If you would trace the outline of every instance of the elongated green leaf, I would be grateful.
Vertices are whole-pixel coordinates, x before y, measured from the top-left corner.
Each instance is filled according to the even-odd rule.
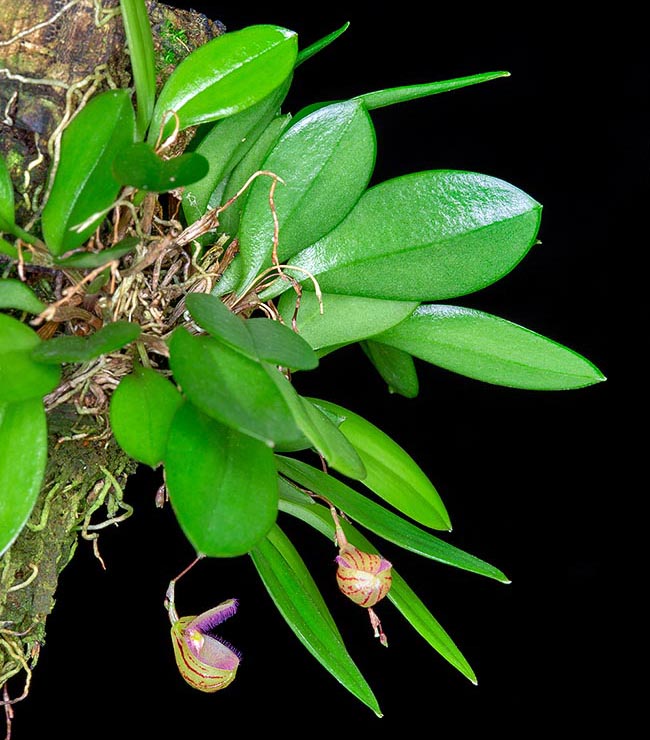
[[[85,337],[71,336],[65,336],[55,337],[39,344],[31,353],[31,358],[40,363],[55,364],[75,362],[87,362],[104,354],[115,351],[138,338],[141,332],[140,325],[126,321],[118,321],[105,325],[95,333]]]
[[[290,503],[308,506],[315,504],[312,497],[302,491],[298,490],[296,487],[283,477],[279,477],[278,481],[279,487],[279,492],[280,500],[286,503]]]
[[[7,231],[11,232],[15,222],[14,207],[15,207],[14,200],[13,184],[6,164],[4,159],[0,154],[0,231]]]
[[[190,403],[185,403],[177,412],[172,421],[165,456],[165,478],[171,502],[181,527],[196,551],[212,557],[227,557],[245,554],[260,541],[272,526],[277,515],[278,485],[272,452],[265,444],[220,423],[204,414]]]
[[[410,316],[418,304],[412,301],[393,301],[327,293],[322,296],[323,314],[320,313],[320,302],[315,293],[305,292],[301,298],[299,311],[297,317],[297,326],[300,336],[304,339],[316,350],[326,348],[343,346],[372,336],[384,330],[376,327],[391,327]],[[285,321],[290,321],[295,309],[295,295],[292,291],[283,295],[279,301],[278,308]]]
[[[62,136],[60,160],[55,176],[51,192],[42,214],[42,224],[44,237],[50,251],[57,256],[82,244],[96,229],[118,194],[121,185],[112,176],[112,164],[119,152],[134,141],[135,133],[135,114],[127,90],[119,89],[105,92],[92,99],[70,123]],[[84,228],[76,228],[85,223]]]
[[[4,239],[0,237],[0,254],[4,254],[8,256],[13,259],[18,259],[18,252],[14,245],[13,245]],[[0,225],[0,231],[2,228]],[[27,253],[26,257],[29,256]]]
[[[155,61],[153,41],[147,10],[144,0],[120,0],[121,12],[126,35],[137,98],[137,132],[139,140],[144,137],[153,112],[156,89],[156,80]]]
[[[384,182],[368,190],[343,222],[315,244],[292,257],[291,263],[317,277],[323,291],[396,300],[436,300],[471,293],[497,281],[515,267],[535,241],[541,214],[541,206],[520,190],[502,180],[475,173],[444,171],[419,172]],[[260,295],[264,300],[286,290],[288,283],[276,281],[275,285]],[[287,271],[310,288],[304,273]]]
[[[316,406],[306,399],[300,396],[286,378],[279,373],[272,370],[269,374],[276,384],[292,414],[296,424],[306,438],[310,440],[314,448],[323,456],[330,466],[347,476],[356,479],[365,478],[366,472],[364,465],[355,449],[332,421]]]
[[[451,526],[448,514],[440,497],[433,485],[411,456],[381,430],[360,416],[342,407],[327,401],[311,399],[317,406],[330,413],[345,417],[339,428],[356,449],[366,468],[367,476],[362,480],[363,484],[397,509],[424,525],[435,529],[450,530]]]
[[[155,468],[163,461],[172,420],[176,412],[182,403],[182,397],[174,385],[156,371],[136,365],[131,375],[123,377],[111,398],[110,411],[111,428],[118,443],[126,453],[134,459]]]
[[[381,376],[387,384],[390,393],[397,393],[408,398],[415,398],[419,391],[419,384],[416,367],[411,355],[394,347],[371,340],[367,340],[361,343],[361,347]]]
[[[328,233],[350,212],[367,186],[373,170],[375,159],[375,138],[372,123],[365,107],[357,101],[346,101],[319,109],[286,130],[265,159],[263,169],[272,172],[284,181],[274,191],[274,206],[278,223],[278,258],[283,262]],[[239,235],[243,275],[240,288],[246,286],[270,261],[274,235],[274,219],[269,199],[270,187],[268,180],[259,178],[252,186],[242,212]]]
[[[392,571],[392,585],[387,597],[421,636],[446,660],[473,683],[477,683],[475,673],[454,642],[393,566]],[[298,517],[332,540],[335,532],[330,513],[325,507],[297,505],[287,500],[280,500],[280,509]],[[340,521],[349,542],[366,552],[378,553],[378,549],[346,521]]]
[[[280,472],[301,486],[325,497],[336,507],[345,513],[348,518],[359,523],[376,534],[410,551],[436,561],[506,583],[510,583],[509,579],[500,570],[486,562],[430,534],[367,498],[340,481],[298,460],[276,455],[276,464]]]
[[[39,314],[44,310],[45,306],[36,296],[30,288],[19,280],[6,278],[8,279],[0,279],[0,309],[5,308],[11,308],[35,314]]]
[[[156,103],[148,141],[153,144],[158,137],[163,117],[167,111],[174,110],[178,116],[181,129],[234,114],[257,103],[282,84],[291,73],[297,56],[297,37],[293,31],[273,25],[255,25],[219,36],[195,50],[179,64],[165,84]],[[164,136],[169,135],[173,129],[173,119],[164,126]]]
[[[375,339],[408,352],[428,362],[479,380],[499,385],[536,390],[561,390],[579,388],[605,380],[603,374],[589,361],[577,353],[543,336],[501,318],[475,310],[446,305],[419,306],[411,317],[395,327],[379,335]]]
[[[123,256],[133,251],[140,242],[140,239],[133,237],[126,237],[112,247],[103,250],[99,252],[80,252],[73,254],[68,257],[57,260],[56,265],[62,267],[71,267],[79,269],[94,269],[114,260],[118,260]]]
[[[37,333],[29,327],[12,317],[0,313],[0,403],[17,402],[35,398],[40,398],[55,388],[60,378],[60,368],[48,366],[35,361],[30,356],[31,352],[42,343]]]
[[[276,524],[265,540],[261,541],[251,553],[254,564],[269,594],[289,626],[308,651],[347,689],[378,716],[382,716],[377,700],[347,650],[324,601],[302,559],[286,536]]]
[[[137,142],[123,149],[113,163],[112,169],[114,178],[122,185],[128,185],[142,190],[162,193],[191,184],[206,176],[209,168],[207,160],[201,155],[194,152],[187,153],[165,160],[158,156],[150,145],[145,142]]]
[[[209,208],[217,207],[225,199],[216,197],[221,183],[256,143],[278,111],[290,87],[289,77],[278,88],[254,105],[217,122],[203,137],[193,151],[206,158],[209,163],[209,170],[204,177],[187,188],[183,195],[183,211],[187,222],[191,223],[201,218]]]
[[[369,110],[374,109],[454,90],[504,77],[509,77],[511,73],[504,71],[498,71],[468,76],[444,81],[399,87],[377,91],[360,95],[354,98],[364,103]]]
[[[279,390],[260,362],[253,360],[224,343],[209,337],[194,337],[183,328],[177,328],[169,341],[170,363],[175,379],[189,399],[205,413],[221,422],[270,445],[298,439],[301,435]]]
[[[350,24],[351,23],[347,22],[338,29],[322,38],[299,52],[298,55],[295,66],[297,67],[304,62],[327,47],[347,30]]]
[[[26,523],[36,502],[44,475],[47,457],[47,439],[46,416],[41,399],[32,398],[17,402],[7,403],[0,401],[0,557],[10,547]]]

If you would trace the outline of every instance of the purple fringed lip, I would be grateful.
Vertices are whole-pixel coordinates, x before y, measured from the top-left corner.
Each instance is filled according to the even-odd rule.
[[[195,617],[187,628],[196,630],[203,634],[209,634],[219,625],[234,615],[237,611],[239,603],[237,599],[230,599],[223,602],[217,606]]]

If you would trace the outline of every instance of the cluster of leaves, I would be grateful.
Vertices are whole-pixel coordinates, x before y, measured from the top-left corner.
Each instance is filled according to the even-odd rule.
[[[154,468],[163,465],[169,497],[181,528],[198,553],[219,558],[249,553],[274,602],[305,647],[359,699],[379,714],[377,701],[353,661],[302,558],[277,523],[278,510],[300,519],[333,540],[334,526],[326,501],[361,527],[409,551],[506,583],[508,578],[496,568],[432,535],[429,530],[450,530],[449,516],[434,486],[413,459],[384,433],[349,409],[297,393],[290,374],[315,368],[321,356],[358,341],[391,391],[411,398],[419,393],[414,357],[481,381],[518,388],[552,390],[579,388],[604,379],[588,360],[549,339],[499,317],[443,302],[492,285],[516,266],[536,240],[542,207],[524,192],[499,179],[471,172],[429,171],[408,174],[370,187],[376,147],[371,110],[503,77],[501,72],[363,94],[346,101],[313,104],[292,116],[280,110],[297,67],[336,38],[345,28],[301,51],[295,32],[267,24],[225,34],[194,51],[179,65],[156,97],[152,39],[143,1],[123,0],[122,9],[132,61],[136,108],[131,90],[113,89],[92,98],[66,128],[37,237],[15,224],[13,186],[3,162],[0,168],[0,251],[15,261],[28,259],[82,276],[101,291],[110,265],[132,265],[148,244],[134,223],[127,237],[93,252],[87,241],[99,231],[110,243],[110,213],[119,198],[137,212],[147,194],[172,193],[181,199],[183,234],[197,257],[216,244],[230,254],[211,292],[183,295],[185,314],[167,337],[168,364],[151,360],[137,323],[105,317],[104,327],[87,337],[61,335],[44,341],[26,322],[26,314],[46,315],[47,306],[19,279],[3,277],[0,284],[0,362],[0,554],[11,545],[29,517],[41,485],[47,454],[45,396],[59,385],[62,365],[85,363],[117,351],[133,357],[132,371],[122,378],[110,401],[110,424],[116,440],[130,457]],[[398,573],[394,572],[389,599],[426,641],[471,681],[475,674],[455,644]],[[347,520],[343,525],[349,542],[370,553],[378,548]],[[198,126],[187,151],[174,157],[165,154],[180,132]],[[311,450],[341,475],[337,478],[291,454]],[[360,494],[349,482],[361,483],[371,494]]]

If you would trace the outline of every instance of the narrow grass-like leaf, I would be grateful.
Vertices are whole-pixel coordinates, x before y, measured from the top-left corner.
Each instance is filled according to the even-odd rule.
[[[510,582],[502,571],[488,563],[430,534],[360,494],[342,482],[303,462],[292,458],[276,455],[276,464],[280,472],[301,486],[325,497],[348,517],[378,535],[412,552],[451,566],[506,583]]]
[[[387,597],[421,636],[447,661],[473,683],[477,683],[475,674],[471,667],[451,638],[393,566],[392,571],[392,585]],[[280,510],[302,519],[331,540],[336,535],[330,512],[323,506],[307,506],[286,500],[280,500]],[[378,553],[378,549],[346,521],[340,521],[349,542],[366,552]]]
[[[45,411],[41,399],[33,398],[17,402],[7,403],[0,400],[0,558],[19,534],[29,518],[38,496],[44,475],[47,457],[47,432]]]
[[[295,32],[274,25],[254,25],[240,30],[224,34],[197,48],[179,64],[165,84],[156,102],[148,142],[153,143],[157,140],[164,115],[171,110],[176,111],[181,129],[232,115],[257,103],[281,85],[292,72],[297,54],[297,37]],[[163,136],[169,136],[175,123],[170,119],[164,126]]]
[[[144,0],[120,0],[121,11],[130,57],[137,100],[137,112],[136,121],[138,138],[142,139],[146,133],[154,108],[156,88],[156,78],[154,48],[150,24]]]
[[[418,304],[414,301],[393,301],[329,293],[322,296],[323,314],[320,313],[321,302],[314,292],[305,292],[301,298],[299,311],[297,317],[297,328],[301,337],[309,343],[313,349],[318,350],[325,348],[341,346],[365,339],[386,329],[376,329],[380,326],[388,328],[397,324],[412,314]],[[292,290],[284,294],[278,304],[278,309],[286,322],[290,322],[295,309],[296,297]]]
[[[128,90],[118,89],[99,94],[90,101],[69,124],[62,136],[60,160],[49,197],[42,214],[42,223],[44,238],[50,251],[57,256],[81,245],[95,231],[118,194],[120,186],[112,174],[112,164],[119,152],[135,140],[135,116]]]
[[[44,343],[35,331],[13,317],[0,313],[0,403],[18,402],[34,398],[41,398],[56,387],[60,378],[60,368],[42,364],[33,360],[30,355],[34,349]]]
[[[367,190],[344,221],[316,243],[291,258],[291,264],[315,276],[324,292],[398,300],[438,300],[471,293],[492,284],[511,271],[525,255],[535,241],[541,216],[541,206],[522,191],[504,181],[481,174],[443,170],[419,172],[389,180]],[[261,295],[264,300],[285,291],[290,283],[277,281]],[[312,285],[302,272],[286,270],[310,290]]]
[[[367,186],[374,167],[376,146],[373,126],[365,107],[357,101],[348,101],[321,108],[287,129],[264,160],[263,168],[283,179],[274,192],[274,205],[278,226],[278,258],[283,262],[328,233],[350,212]],[[270,261],[274,235],[274,218],[270,203],[270,185],[267,179],[258,178],[253,184],[242,213],[239,232],[240,251],[243,273],[240,288],[246,286]]]
[[[15,279],[8,278],[4,279],[0,279],[0,309],[5,308],[10,308],[28,312],[34,314],[39,314],[44,310],[45,306],[36,296],[30,287],[19,280]]]
[[[132,373],[123,378],[113,393],[110,405],[110,418],[111,428],[118,443],[127,454],[134,459],[155,468],[163,461],[172,419],[183,401],[182,396],[170,381],[154,370],[135,365]]]
[[[376,369],[387,384],[390,393],[397,393],[407,398],[415,398],[419,391],[419,384],[416,367],[412,356],[405,352],[394,347],[371,340],[361,341],[361,347]]]
[[[251,553],[252,560],[269,594],[288,625],[306,648],[343,686],[378,716],[382,716],[378,703],[366,681],[349,654],[337,629],[327,607],[302,559],[286,536],[276,525],[265,540],[261,541]]]
[[[301,64],[327,47],[346,31],[351,23],[347,22],[338,29],[315,42],[299,52],[297,58],[295,66],[297,67]]]
[[[31,353],[32,359],[40,363],[55,364],[77,362],[87,362],[100,356],[117,350],[138,338],[141,332],[140,326],[136,323],[125,321],[119,321],[105,324],[100,330],[86,337],[68,336],[59,336],[40,343]]]
[[[506,320],[477,310],[447,305],[428,305],[418,307],[411,317],[400,324],[378,335],[375,339],[407,352],[428,362],[481,381],[512,387],[537,390],[560,390],[580,388],[605,380],[603,374],[588,360],[572,350],[545,337]]]
[[[318,406],[326,411],[345,417],[339,428],[356,449],[367,471],[366,477],[362,479],[363,484],[400,511],[424,525],[435,529],[450,530],[451,526],[448,514],[438,492],[422,470],[408,453],[382,431],[360,416],[342,407],[327,401],[311,399]]]
[[[79,252],[62,259],[56,261],[57,266],[66,268],[70,267],[78,269],[94,269],[115,260],[119,260],[123,256],[133,251],[141,241],[136,237],[126,237],[112,247],[103,250],[99,252]]]
[[[248,357],[224,343],[210,337],[195,337],[180,326],[174,332],[169,343],[170,353],[170,363],[175,379],[189,399],[206,414],[239,431],[263,441],[271,446],[300,438],[301,434],[281,393],[261,363]]]
[[[277,475],[271,450],[263,443],[220,423],[204,414],[190,403],[184,403],[177,412],[172,420],[165,457],[165,477],[171,503],[183,531],[197,552],[214,557],[230,557],[245,554],[261,540],[272,526],[277,515],[278,495]]]
[[[162,193],[192,184],[206,176],[209,168],[207,160],[201,154],[190,152],[168,159],[163,159],[157,155],[151,146],[145,142],[138,142],[124,148],[113,163],[112,171],[115,178],[121,185],[128,185],[146,191]]]
[[[355,100],[360,100],[370,110],[450,91],[504,77],[509,77],[511,73],[504,71],[484,73],[449,80],[415,85],[405,86],[377,91],[356,96]]]
[[[15,217],[14,210],[15,206],[14,199],[13,185],[8,168],[3,157],[0,154],[0,231],[4,231],[11,232],[15,221]]]

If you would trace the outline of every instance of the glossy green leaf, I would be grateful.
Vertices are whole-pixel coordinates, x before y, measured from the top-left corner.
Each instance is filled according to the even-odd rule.
[[[407,352],[428,362],[475,379],[499,385],[536,390],[561,390],[579,388],[605,380],[603,374],[589,361],[574,351],[543,336],[503,319],[480,311],[448,305],[428,305],[418,307],[411,317],[395,327],[379,335],[375,339]]]
[[[209,170],[203,178],[194,183],[184,191],[182,203],[184,215],[188,225],[199,219],[211,208],[216,207],[226,200],[217,196],[219,186],[251,149],[277,113],[290,87],[290,77],[279,87],[253,106],[219,121],[208,131],[194,148],[194,152],[206,158],[209,163]]]
[[[164,159],[157,155],[151,146],[145,142],[138,142],[128,146],[120,152],[118,157],[114,160],[112,169],[114,178],[122,185],[134,187],[146,191],[161,193],[185,186],[198,181],[205,177],[209,169],[207,160],[201,155],[194,152],[187,153],[168,159]]]
[[[297,67],[304,62],[321,51],[332,43],[348,29],[350,23],[348,21],[338,29],[322,38],[299,52],[298,55],[295,66]]]
[[[270,445],[298,439],[301,435],[279,390],[261,363],[250,358],[226,344],[210,337],[195,337],[180,326],[173,333],[169,343],[170,353],[170,364],[175,379],[190,400],[205,413],[221,422]]]
[[[273,371],[269,374],[276,384],[292,414],[297,426],[312,445],[325,459],[330,466],[351,478],[358,479],[364,478],[366,474],[364,465],[355,449],[338,428],[319,408],[298,394],[286,378],[279,373]]]
[[[390,393],[397,393],[407,398],[415,398],[419,391],[419,384],[416,367],[413,358],[410,354],[391,346],[371,340],[367,340],[361,343],[361,347],[383,379],[387,384]]]
[[[306,270],[317,278],[323,291],[396,300],[437,300],[471,293],[497,281],[515,267],[535,241],[541,215],[541,206],[520,190],[501,180],[476,173],[441,170],[420,172],[386,181],[368,190],[343,222],[318,242],[292,257],[291,264]],[[275,286],[260,295],[265,300],[287,289],[287,283],[276,281]],[[304,273],[287,271],[309,288]]]
[[[170,428],[174,415],[182,403],[182,396],[171,382],[154,370],[135,365],[132,374],[124,376],[111,397],[110,410],[110,423],[115,438],[123,450],[131,457],[154,468],[163,462]]]
[[[31,353],[31,358],[40,363],[56,364],[86,362],[119,349],[138,338],[141,332],[141,328],[138,324],[126,321],[119,321],[106,324],[102,328],[93,334],[84,337],[72,336],[59,336],[40,343]]]
[[[156,77],[154,47],[150,24],[144,0],[120,0],[121,12],[126,35],[137,99],[137,131],[139,140],[144,137],[154,109],[156,86]]]
[[[315,293],[305,292],[301,298],[297,319],[297,326],[300,336],[304,339],[316,350],[348,344],[370,337],[384,330],[377,327],[389,328],[409,317],[417,306],[417,302],[395,301],[325,293],[322,297],[323,314],[320,313],[320,302]],[[283,295],[278,304],[278,309],[286,322],[290,321],[295,309],[296,297],[292,291]]]
[[[464,570],[506,583],[510,583],[509,579],[500,570],[488,563],[430,534],[360,494],[339,480],[301,461],[286,457],[276,455],[276,464],[280,472],[302,487],[324,496],[328,500],[337,508],[345,512],[347,517],[385,539],[405,549],[430,559]]]
[[[123,256],[133,251],[141,241],[138,237],[126,237],[112,247],[104,249],[98,252],[78,252],[67,257],[56,261],[57,266],[66,268],[70,267],[78,269],[94,269],[115,260],[119,260]]]
[[[0,279],[0,309],[7,308],[15,309],[28,312],[34,314],[39,314],[45,309],[45,305],[37,298],[31,288],[19,280],[7,278],[5,279]]]
[[[272,172],[284,181],[275,188],[274,205],[279,226],[278,241],[278,258],[283,262],[328,233],[350,212],[366,188],[373,170],[375,159],[375,136],[371,120],[365,107],[357,101],[346,101],[321,108],[286,130],[265,159],[263,169]],[[270,265],[274,233],[274,221],[269,199],[271,185],[268,178],[257,178],[243,208],[239,232],[240,252],[243,275],[240,288],[246,286],[265,267]]]
[[[504,71],[498,71],[468,76],[444,81],[392,88],[359,95],[355,99],[360,100],[370,110],[450,91],[504,77],[509,77],[511,73]]]
[[[13,185],[9,171],[4,159],[0,154],[0,231],[6,231],[11,232],[15,222],[14,207],[15,207]]]
[[[341,416],[346,419],[338,427],[356,449],[367,470],[367,475],[362,481],[368,488],[400,511],[424,525],[435,529],[450,530],[451,526],[448,514],[440,497],[432,483],[410,455],[381,430],[360,416],[336,404],[318,399],[312,399],[314,403],[325,411]]]
[[[60,378],[60,368],[41,364],[33,360],[30,355],[34,349],[42,344],[40,337],[33,329],[13,317],[0,313],[0,403],[17,402],[35,398],[41,398],[56,387]]]
[[[297,37],[295,32],[274,25],[254,25],[241,30],[227,33],[215,38],[196,49],[179,64],[165,84],[157,100],[149,135],[149,143],[157,141],[163,117],[167,111],[174,110],[178,116],[181,129],[232,115],[257,103],[281,85],[291,73],[297,56]],[[164,135],[168,136],[174,128],[173,120],[169,120],[164,126]]]
[[[15,246],[10,243],[4,239],[0,237],[0,253],[8,256],[13,259],[18,259],[18,252]],[[0,231],[2,228],[0,225]],[[29,256],[27,253],[25,256]]]
[[[81,245],[93,232],[101,222],[119,193],[120,186],[112,174],[113,159],[135,139],[135,115],[128,90],[118,89],[102,93],[91,99],[67,127],[62,136],[60,159],[51,192],[42,214],[43,235],[49,249],[56,257]]]
[[[473,683],[477,683],[475,674],[471,667],[451,638],[393,566],[392,571],[392,585],[387,597],[421,636],[446,660]],[[334,538],[335,530],[329,510],[323,506],[313,506],[297,505],[287,500],[280,500],[280,509],[298,517],[330,539]],[[349,542],[366,552],[375,553],[379,551],[357,530],[345,521],[340,521]]]
[[[46,417],[42,401],[36,398],[9,403],[0,401],[0,557],[9,548],[20,532],[29,518],[38,496],[44,475],[47,457],[47,436]]]
[[[270,596],[291,629],[308,651],[350,692],[373,711],[378,716],[382,716],[376,698],[346,649],[341,636],[327,607],[303,560],[277,524],[251,553],[252,560]]]
[[[314,505],[314,501],[311,496],[298,489],[298,488],[283,477],[279,477],[278,482],[280,501],[307,506]]]
[[[215,557],[227,557],[245,554],[261,540],[272,526],[277,515],[278,485],[272,452],[266,445],[205,415],[190,403],[184,403],[172,420],[164,462],[166,483],[172,505],[180,525],[188,539],[198,553]]]

